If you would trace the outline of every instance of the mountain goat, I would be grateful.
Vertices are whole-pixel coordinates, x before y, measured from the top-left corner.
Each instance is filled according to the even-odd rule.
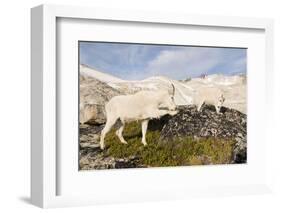
[[[172,83],[172,94],[169,93],[169,91],[140,91],[135,94],[131,95],[126,95],[116,96],[111,99],[105,106],[106,115],[107,119],[105,126],[101,133],[100,142],[100,148],[104,150],[104,140],[105,136],[119,118],[122,124],[120,128],[116,132],[116,134],[120,140],[121,143],[126,144],[128,143],[125,140],[122,135],[125,123],[127,122],[139,120],[141,121],[142,133],[142,142],[145,147],[147,145],[145,136],[146,134],[148,123],[150,119],[159,118],[162,116],[167,114],[174,115],[177,113],[176,109],[176,105],[174,101],[175,88]]]
[[[218,113],[220,113],[220,110],[225,100],[225,98],[222,92],[219,88],[211,87],[205,87],[198,89],[196,92],[196,94],[193,100],[194,100],[194,104],[197,106],[197,110],[200,111],[202,106],[205,104],[210,104],[215,106],[217,114]]]

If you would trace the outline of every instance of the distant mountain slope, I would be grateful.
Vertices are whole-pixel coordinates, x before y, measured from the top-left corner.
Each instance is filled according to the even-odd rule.
[[[171,84],[175,85],[175,103],[178,105],[188,105],[193,104],[193,99],[196,95],[196,91],[201,88],[217,87],[222,90],[226,99],[224,106],[238,110],[241,112],[246,113],[246,96],[247,92],[246,81],[246,77],[242,75],[228,76],[214,74],[203,78],[195,78],[184,81],[173,80],[163,76],[153,76],[143,80],[135,81],[127,81],[99,71],[84,65],[80,65],[80,112],[84,114],[84,120],[86,120],[94,113],[100,113],[103,108],[103,105],[114,96],[122,94],[133,94],[141,90],[171,90],[172,88]],[[83,118],[81,114],[80,118]],[[93,116],[94,119],[97,116]]]
[[[177,105],[183,105],[190,104],[192,100],[191,98],[193,89],[176,80],[172,80],[162,76],[155,76],[148,78],[144,80],[136,81],[127,81],[102,72],[91,68],[85,65],[80,65],[80,75],[86,78],[93,78],[100,81],[105,83],[112,88],[119,91],[121,93],[128,94],[132,94],[138,91],[143,90],[158,90],[160,89],[171,90],[172,88],[171,84],[173,83],[175,85],[176,91],[175,97],[175,101]],[[84,87],[83,85],[82,83],[82,87]]]
[[[85,65],[81,64],[83,65],[80,65],[80,75],[91,77],[104,82],[123,82],[125,81],[121,79],[113,76],[112,75],[101,72],[89,67],[90,66]]]
[[[226,99],[224,105],[226,107],[235,109],[247,114],[246,99],[247,101],[247,86],[246,82],[247,80],[245,75],[239,75],[229,76],[214,74],[215,75],[211,75],[204,77],[206,78],[195,78],[190,80],[185,83],[187,85],[195,90],[202,88],[215,87],[220,88],[223,92]]]

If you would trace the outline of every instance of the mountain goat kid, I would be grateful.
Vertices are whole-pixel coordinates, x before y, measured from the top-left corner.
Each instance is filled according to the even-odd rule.
[[[125,123],[127,122],[140,120],[142,129],[142,142],[145,147],[147,145],[145,136],[146,134],[148,123],[150,119],[159,118],[162,116],[167,114],[174,115],[177,113],[176,109],[176,105],[174,101],[175,88],[172,83],[172,94],[169,93],[169,91],[140,91],[135,94],[131,95],[122,95],[113,97],[105,106],[106,115],[107,119],[105,126],[101,133],[100,142],[100,148],[104,150],[104,140],[105,136],[119,118],[122,124],[120,128],[116,132],[116,134],[120,140],[121,143],[126,144],[128,143],[125,140],[122,135]]]
[[[222,91],[218,88],[212,87],[205,87],[198,89],[194,98],[194,103],[197,107],[197,109],[199,112],[204,104],[209,104],[214,105],[218,114],[220,113],[220,110],[225,100],[225,98]]]

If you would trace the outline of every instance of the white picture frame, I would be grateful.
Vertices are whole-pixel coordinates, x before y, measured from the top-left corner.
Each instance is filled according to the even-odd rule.
[[[251,29],[264,31],[265,53],[264,63],[265,67],[262,72],[266,78],[264,79],[265,87],[261,89],[265,96],[264,102],[265,102],[267,109],[264,116],[263,121],[267,131],[263,133],[265,140],[259,142],[270,151],[270,139],[271,111],[273,102],[271,92],[273,87],[272,83],[273,73],[273,21],[269,19],[246,18],[236,17],[223,17],[196,15],[156,13],[144,11],[128,11],[107,9],[66,6],[42,5],[31,9],[31,52],[32,62],[31,79],[32,83],[31,92],[32,101],[31,106],[31,199],[33,204],[44,208],[55,207],[98,204],[101,203],[134,202],[149,200],[179,199],[190,197],[233,195],[249,194],[271,192],[271,169],[269,158],[270,154],[267,150],[264,156],[262,156],[265,163],[260,169],[264,176],[251,184],[247,182],[233,185],[225,184],[214,186],[205,187],[200,187],[200,183],[193,182],[193,188],[183,186],[182,188],[164,185],[161,181],[158,187],[149,192],[142,191],[130,192],[130,196],[120,196],[116,191],[106,198],[106,195],[97,196],[81,195],[58,195],[58,175],[60,167],[58,165],[57,159],[59,159],[56,142],[58,133],[56,128],[57,120],[57,88],[60,83],[57,78],[56,74],[57,66],[57,44],[56,40],[57,32],[57,18],[72,19],[103,20],[123,22],[144,23],[152,23],[156,25],[167,26],[194,26],[220,28],[224,28],[230,31],[233,29]],[[168,171],[173,172],[179,171],[184,172],[186,168],[173,168]],[[136,174],[143,176],[148,174],[141,169]],[[157,174],[165,174],[166,170],[158,170]],[[176,175],[171,175],[170,178],[175,181]],[[235,171],[235,167],[232,166],[231,170]],[[214,170],[210,166],[209,171]],[[118,173],[112,173],[109,175],[115,175]],[[158,188],[163,186],[162,191]],[[124,188],[129,187],[124,184]],[[149,169],[152,171],[158,169]],[[243,170],[247,170],[246,166]]]

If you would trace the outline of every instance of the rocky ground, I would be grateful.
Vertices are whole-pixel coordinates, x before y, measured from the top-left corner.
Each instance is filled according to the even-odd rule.
[[[81,170],[100,169],[110,169],[125,168],[129,168],[144,167],[138,164],[138,160],[136,156],[131,156],[127,158],[116,158],[109,156],[107,156],[106,151],[101,150],[99,146],[99,136],[102,129],[105,125],[91,125],[85,124],[80,126],[80,159],[79,164]]]
[[[195,139],[202,138],[207,138],[211,137],[229,140],[233,140],[235,143],[232,150],[231,163],[246,163],[247,159],[247,136],[246,132],[247,124],[247,119],[246,115],[234,109],[222,108],[221,110],[221,114],[217,114],[214,107],[209,105],[202,108],[201,112],[197,111],[195,106],[180,107],[178,115],[172,116],[165,116],[158,120],[152,120],[149,124],[149,130],[154,130],[156,129],[160,131],[160,137],[158,141],[158,144],[175,143],[176,138],[190,136]],[[102,151],[99,147],[99,136],[104,124],[94,124],[92,123],[80,125],[80,169],[84,170],[95,169],[129,168],[144,167],[148,167],[151,165],[143,165],[139,163],[138,156],[134,155],[124,158],[115,158],[109,155],[106,151]]]

